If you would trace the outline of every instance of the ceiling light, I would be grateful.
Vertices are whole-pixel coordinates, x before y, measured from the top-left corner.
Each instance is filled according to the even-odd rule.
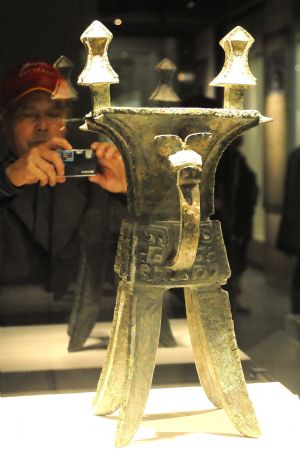
[[[122,25],[122,19],[118,18],[116,18],[114,19],[114,23],[117,27],[118,26]]]

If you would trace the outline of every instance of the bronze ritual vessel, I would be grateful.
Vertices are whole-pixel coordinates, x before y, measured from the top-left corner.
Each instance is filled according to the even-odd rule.
[[[121,447],[129,443],[140,425],[151,385],[160,330],[163,293],[169,288],[184,287],[187,320],[199,379],[210,401],[218,408],[223,408],[240,433],[250,437],[259,437],[260,430],[248,393],[239,358],[228,294],[222,288],[230,275],[230,271],[219,222],[209,218],[213,214],[214,178],[219,159],[230,142],[243,132],[269,120],[255,110],[243,110],[243,94],[245,89],[256,84],[248,66],[248,51],[254,40],[242,27],[236,27],[219,42],[226,52],[224,68],[211,84],[224,87],[224,109],[179,108],[115,107],[110,106],[110,84],[118,82],[118,77],[109,64],[106,50],[113,35],[98,21],[94,21],[80,38],[87,48],[87,63],[78,80],[79,84],[90,86],[94,109],[86,116],[83,128],[104,133],[114,142],[121,152],[125,164],[128,189],[127,199],[128,216],[122,223],[115,266],[120,279],[108,351],[100,378],[94,403],[95,414],[108,415],[120,409],[115,446]]]

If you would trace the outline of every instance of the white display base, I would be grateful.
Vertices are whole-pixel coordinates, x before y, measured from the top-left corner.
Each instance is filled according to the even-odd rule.
[[[67,349],[69,341],[66,324],[43,325],[2,328],[1,333],[0,364],[2,372],[21,372],[88,368],[99,368],[103,366],[107,347],[101,348],[101,340],[107,342],[110,335],[111,325],[110,321],[96,324],[85,346],[90,349],[72,353],[68,353]],[[170,321],[173,333],[178,345],[170,348],[162,347],[157,348],[156,364],[177,364],[194,363],[194,361],[186,319],[174,319]],[[244,353],[240,352],[240,356],[243,361],[249,359]]]
[[[223,410],[216,410],[209,401],[201,387],[164,388],[151,390],[143,421],[134,439],[128,446],[118,449],[114,447],[115,432],[118,420],[117,416],[102,417],[94,416],[92,410],[93,393],[39,395],[33,396],[5,397],[1,401],[1,453],[6,456],[73,456],[104,455],[111,456],[136,455],[167,456],[171,455],[248,456],[299,454],[300,400],[279,383],[248,384],[248,389],[262,429],[262,436],[258,439],[247,438],[240,435],[233,426]]]

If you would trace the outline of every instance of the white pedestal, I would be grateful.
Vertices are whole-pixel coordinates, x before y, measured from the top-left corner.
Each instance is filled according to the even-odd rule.
[[[201,387],[162,388],[151,390],[143,421],[133,441],[126,447],[119,449],[114,447],[115,432],[118,419],[117,416],[99,417],[93,415],[92,406],[93,393],[39,395],[33,396],[5,397],[1,401],[1,451],[4,456],[47,456],[128,455],[132,456],[139,455],[159,456],[176,455],[239,456],[300,454],[299,434],[300,412],[300,400],[279,383],[248,384],[249,393],[254,405],[262,430],[262,438],[254,439],[241,436],[232,425],[224,411],[215,409],[208,400]]]

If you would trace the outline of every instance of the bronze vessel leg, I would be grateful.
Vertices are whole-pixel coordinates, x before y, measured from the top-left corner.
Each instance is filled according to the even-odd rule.
[[[117,294],[116,303],[110,338],[105,361],[99,381],[94,402],[94,410],[97,415],[105,415],[113,413],[119,408],[122,401],[123,393],[123,387],[126,369],[126,361],[128,353],[129,333],[129,310],[132,296],[132,292],[128,284],[124,281],[120,281]]]
[[[249,437],[258,437],[260,433],[259,427],[252,404],[249,398],[240,360],[235,336],[228,295],[219,285],[208,287],[189,288],[185,290],[187,318],[197,370],[209,399],[216,405],[224,409],[238,431]]]
[[[145,287],[136,286],[129,292],[127,284],[123,282],[120,286],[121,290],[118,294],[118,302],[113,324],[113,332],[111,336],[107,359],[100,379],[95,402],[95,412],[102,415],[111,413],[120,407],[120,413],[116,439],[116,446],[120,447],[126,445],[132,439],[140,424],[151,386],[155,363],[155,359],[159,340],[161,321],[163,288],[153,288],[149,290]]]

